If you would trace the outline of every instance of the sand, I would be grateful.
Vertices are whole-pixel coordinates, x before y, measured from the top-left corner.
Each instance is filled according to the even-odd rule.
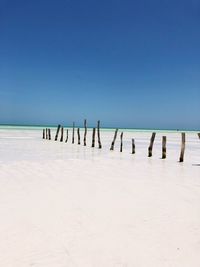
[[[91,148],[91,130],[88,134],[87,147],[82,145],[72,144],[70,135],[68,144],[41,139],[41,130],[32,129],[0,128],[0,267],[25,267],[29,266],[42,267],[68,267],[72,266],[85,267],[148,267],[200,267],[200,141],[196,133],[187,133],[185,159],[183,163],[178,162],[180,151],[180,133],[167,132],[167,160],[161,160],[161,138],[164,133],[160,132],[156,136],[152,159],[147,157],[147,149],[151,133],[147,131],[142,132],[124,131],[124,151],[119,153],[119,135],[114,151],[108,151],[113,137],[113,131],[105,131],[101,133],[103,149]],[[135,138],[136,146],[136,155],[131,154],[131,138]],[[83,135],[81,130],[81,139]]]

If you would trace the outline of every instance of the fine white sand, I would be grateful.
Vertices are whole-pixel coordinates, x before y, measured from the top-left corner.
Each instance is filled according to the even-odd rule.
[[[101,133],[103,149],[91,148],[91,131],[88,132],[87,147],[77,144],[71,145],[71,131],[68,144],[40,139],[42,135],[41,130],[33,129],[6,129],[0,128],[0,266],[5,267],[65,267],[75,266],[82,267],[177,267],[200,267],[200,141],[196,133],[186,133],[185,160],[182,164],[178,162],[180,151],[180,133],[167,133],[167,159],[161,160],[161,137],[166,133],[157,133],[151,159],[146,156],[151,132],[124,132],[124,151],[119,153],[119,135],[116,143],[115,151],[108,151],[113,137],[113,131],[105,131]],[[131,138],[135,138],[136,146],[136,155],[131,154]],[[84,134],[81,130],[81,140]]]

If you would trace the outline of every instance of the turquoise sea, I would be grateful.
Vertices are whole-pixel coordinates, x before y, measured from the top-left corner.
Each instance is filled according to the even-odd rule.
[[[1,129],[8,130],[40,130],[44,128],[57,128],[57,126],[53,125],[0,125],[0,131]],[[178,129],[179,130],[171,129],[148,129],[130,128],[118,128],[122,131],[131,132],[153,132],[151,131],[160,132],[170,132],[168,133],[182,132],[182,131],[190,133],[196,133],[200,132],[200,131],[196,130]],[[114,128],[103,128],[102,126],[101,130],[104,131],[113,131],[116,129]],[[65,128],[72,128],[72,126],[68,126],[64,125]],[[84,127],[80,126],[76,126],[76,128],[79,127],[80,129]],[[92,127],[88,127],[88,129],[92,129]]]

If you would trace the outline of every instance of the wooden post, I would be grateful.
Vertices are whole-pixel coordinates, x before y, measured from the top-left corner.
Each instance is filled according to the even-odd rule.
[[[84,146],[86,146],[86,142],[87,128],[87,122],[85,118],[84,122],[84,126],[85,130],[84,134],[84,138],[83,143],[84,141]]]
[[[123,146],[123,131],[120,136],[120,152],[122,152]]]
[[[56,134],[55,137],[55,141],[57,141],[60,128],[61,128],[61,127],[60,123],[57,128]]]
[[[200,133],[198,133],[199,139],[200,137]]]
[[[43,139],[45,139],[45,129],[43,129]]]
[[[135,143],[133,138],[132,141],[132,154],[135,154]]]
[[[61,135],[60,142],[63,142],[63,137],[64,129],[65,128],[61,127]]]
[[[92,147],[95,147],[95,136],[96,128],[93,128],[92,139]]]
[[[151,157],[152,155],[153,144],[154,142],[156,133],[154,132],[153,131],[150,142],[150,146],[148,148],[148,157]]]
[[[162,138],[162,159],[165,159],[166,157],[166,144],[167,138],[168,137],[164,136]]]
[[[185,145],[185,133],[181,133],[181,138],[182,136],[181,140],[182,138],[181,142],[182,140],[181,145],[181,151],[180,155],[179,162],[183,162],[184,160]]]
[[[46,138],[48,141],[48,129],[47,128],[45,130],[46,134]]]
[[[74,144],[74,137],[75,127],[75,123],[73,122],[72,136],[72,144]]]
[[[66,131],[66,138],[65,142],[67,143],[68,139],[68,128]]]
[[[114,150],[114,145],[117,137],[118,129],[115,130],[114,138],[111,144],[110,150]]]
[[[78,141],[78,145],[80,145],[80,128],[77,129]]]
[[[51,139],[51,129],[48,129],[48,137],[50,141]]]
[[[99,149],[103,148],[102,147],[101,141],[100,138],[100,120],[98,120],[97,125],[97,131],[98,139]]]

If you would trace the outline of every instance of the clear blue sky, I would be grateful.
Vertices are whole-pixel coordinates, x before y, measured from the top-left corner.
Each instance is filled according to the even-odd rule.
[[[91,125],[95,124],[96,120],[101,119],[103,126],[155,128],[175,128],[200,129],[200,0],[194,0],[87,0],[36,0],[32,1],[22,0],[0,0],[0,123],[17,124],[55,124],[59,123],[70,124],[74,121],[81,125],[83,119],[87,118]]]

